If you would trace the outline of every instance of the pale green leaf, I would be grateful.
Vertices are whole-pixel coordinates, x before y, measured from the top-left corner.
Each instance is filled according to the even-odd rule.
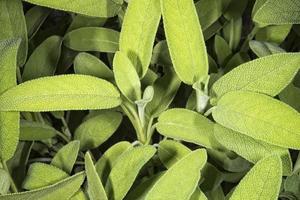
[[[66,32],[70,32],[70,31],[84,27],[102,27],[105,23],[107,20],[107,18],[99,17],[90,17],[85,15],[81,15],[79,14],[75,16],[74,15],[72,21]]]
[[[24,0],[27,2],[38,5],[55,9],[77,13],[90,16],[99,17],[112,17],[116,15],[120,9],[123,3],[123,0],[83,0],[85,1],[79,0],[74,0],[71,2],[68,0]]]
[[[118,87],[124,96],[133,102],[141,99],[141,85],[138,74],[131,61],[122,51],[118,51],[115,55],[113,62],[113,68],[115,80]]]
[[[215,37],[214,44],[215,52],[217,57],[218,63],[220,66],[224,66],[228,60],[232,53],[232,52],[228,44],[221,36],[217,35]]]
[[[148,69],[152,55],[152,51],[157,30],[161,16],[160,4],[159,0],[130,0],[128,7],[125,14],[120,37],[120,50],[128,56],[140,77],[143,77],[146,73]]]
[[[235,152],[249,161],[253,163],[257,163],[261,159],[273,154],[277,154],[281,157],[283,168],[283,174],[287,176],[291,174],[292,170],[292,163],[290,155],[288,149],[281,148],[252,138],[243,134],[239,133],[216,124],[214,130],[215,130],[214,134],[217,140],[223,145],[230,150]]]
[[[296,149],[300,149],[300,114],[295,110],[283,103],[266,95],[243,91],[229,92],[220,99],[217,106],[212,110],[213,117],[218,123],[226,127],[256,139],[264,141],[268,143],[287,148]]]
[[[190,199],[191,200],[208,200],[204,193],[198,188],[197,187]]]
[[[120,124],[122,120],[122,114],[118,112],[112,111],[106,111],[104,112],[99,114],[85,121],[76,129],[75,133],[74,138],[80,141],[80,149],[84,149],[83,150],[95,148],[102,144],[104,142],[116,131]]]
[[[223,28],[223,33],[224,37],[228,43],[230,48],[233,50],[235,50],[238,46],[241,40],[241,35],[243,26],[242,25],[242,17],[238,17],[240,18],[234,18],[229,21],[229,23],[225,24]]]
[[[299,88],[295,86],[292,83],[286,87],[279,95],[280,100],[289,105],[295,109],[299,112],[300,112],[300,101],[299,103],[300,95],[300,88]]]
[[[9,192],[10,184],[10,178],[8,173],[4,170],[0,168],[0,195],[3,195],[8,193]]]
[[[51,162],[51,165],[56,166],[56,167],[61,169],[69,174],[71,174],[73,167],[77,159],[78,154],[80,145],[80,142],[76,140],[74,141],[73,141],[64,146],[56,153]]]
[[[271,42],[275,43],[280,44],[285,40],[291,30],[292,26],[293,25],[276,25],[272,26],[268,26],[258,30],[258,31],[255,36],[255,39],[260,41]]]
[[[29,141],[39,140],[43,140],[51,138],[57,135],[57,129],[56,131],[53,127],[43,123],[38,122],[28,121],[22,120],[20,124],[20,140]]]
[[[151,60],[151,64],[159,64],[165,66],[171,66],[172,64],[172,63],[169,52],[168,47],[166,40],[161,40],[163,41],[159,41],[154,47],[152,56]]]
[[[208,60],[206,50],[206,48],[199,21],[194,4],[194,0],[161,0],[162,12],[164,24],[165,31],[170,53],[175,70],[180,79],[187,84],[191,85],[207,76],[208,72]]]
[[[90,200],[108,200],[103,186],[99,177],[97,173],[94,165],[90,154],[88,153],[86,153],[85,158],[85,168],[87,176],[87,190]]]
[[[277,155],[273,155],[266,158],[258,162],[247,174],[240,182],[238,186],[235,189],[230,198],[230,200],[237,200],[245,199],[267,200],[265,199],[273,200],[277,200],[278,198],[282,177],[282,173],[281,160]]]
[[[75,175],[74,175],[52,185],[35,190],[30,191],[28,192],[24,192],[0,196],[0,200],[19,200],[30,199],[35,200],[33,199],[43,200],[64,199],[69,199],[74,193],[78,191],[83,182],[85,177],[85,173],[79,173]]]
[[[192,195],[197,185],[200,178],[200,171],[206,162],[207,158],[206,152],[203,148],[199,150],[196,150],[190,153],[183,158],[171,167],[156,183],[152,188],[147,195],[145,199],[148,200],[155,200],[176,199],[189,199]]]
[[[138,174],[141,169],[151,158],[155,154],[156,150],[155,148],[151,146],[146,145],[139,147],[133,147],[129,150],[122,154],[115,164],[112,168],[110,175],[109,173],[108,181],[105,187],[109,199],[114,200],[122,200],[131,187]]]
[[[22,80],[25,81],[41,77],[54,75],[60,56],[61,50],[62,38],[59,36],[50,36],[37,47],[30,56],[27,62],[26,62],[22,76]]]
[[[281,53],[260,58],[243,64],[234,69],[215,82],[212,89],[213,94],[217,95],[217,97],[220,97],[228,92],[241,90],[244,91],[250,91],[262,93],[267,94],[271,96],[275,96],[289,84],[292,80],[296,74],[299,68],[300,64],[300,54],[296,53]],[[276,81],[274,81],[274,77],[276,77]]]
[[[121,102],[120,95],[116,88],[110,83],[104,80],[90,76],[82,75],[59,75],[61,76],[47,77],[37,79],[23,83],[7,91],[0,96],[0,111],[31,111],[35,112],[44,111],[73,110],[94,109],[104,109],[118,106]]]
[[[65,46],[73,50],[80,51],[95,51],[113,53],[117,51],[119,47],[119,37],[120,33],[112,29],[97,27],[86,27],[82,28],[76,29],[66,34],[63,42]]]
[[[204,146],[208,148],[212,148],[215,144],[215,140],[213,134],[213,124],[211,121],[200,114],[186,109],[174,108],[176,109],[171,109],[164,112],[159,116],[157,125],[156,126],[159,133],[165,136],[188,142],[190,142]]]
[[[249,42],[249,45],[251,49],[258,57],[262,57],[278,53],[283,53],[286,51],[275,44],[271,43],[258,41],[253,40]]]

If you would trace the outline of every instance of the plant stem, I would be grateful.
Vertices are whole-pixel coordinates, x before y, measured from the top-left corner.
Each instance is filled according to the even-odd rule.
[[[14,181],[11,175],[7,166],[6,161],[2,161],[2,165],[4,170],[8,173],[10,181],[11,188],[14,193],[17,193],[18,191],[18,190]]]
[[[249,43],[254,37],[260,28],[258,26],[254,26],[254,27],[247,37],[242,45],[241,50],[241,52],[247,52],[249,47]]]
[[[65,129],[65,133],[69,140],[71,137],[72,139],[72,135],[68,125],[64,117],[62,117],[61,120]]]

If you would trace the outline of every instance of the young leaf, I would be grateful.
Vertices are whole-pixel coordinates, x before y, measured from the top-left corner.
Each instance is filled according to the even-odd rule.
[[[228,42],[230,49],[235,50],[238,46],[240,42],[241,38],[242,30],[242,17],[237,17],[239,18],[234,18],[230,20],[230,22],[224,25],[223,30],[223,34],[226,41]]]
[[[117,51],[119,47],[119,35],[120,33],[112,29],[97,27],[86,27],[82,28],[76,29],[66,34],[65,38],[64,39],[64,45],[73,50],[80,51],[95,51],[113,53]]]
[[[213,124],[210,120],[199,114],[193,111],[182,109],[177,108],[175,109],[171,109],[164,112],[159,116],[157,125],[156,125],[158,132],[165,136],[185,141],[190,142],[204,146],[208,148],[212,148],[215,144],[215,140],[213,136]]]
[[[279,147],[254,139],[250,137],[226,128],[219,125],[215,124],[214,134],[217,140],[223,145],[230,150],[235,152],[249,161],[253,163],[257,162],[263,158],[267,157],[273,154],[277,154],[281,157],[283,168],[283,174],[287,176],[291,174],[292,170],[292,163],[290,155],[288,149],[286,149]]]
[[[17,66],[21,66],[25,63],[27,56],[28,43],[26,26],[25,19],[23,11],[23,8],[22,1],[18,0],[1,0],[0,9],[0,22],[1,26],[0,37],[0,41],[9,39],[14,38],[20,38],[21,42],[19,47],[17,59]]]
[[[104,0],[100,1],[96,0],[76,0],[71,3],[67,0],[24,0],[30,3],[59,10],[73,12],[80,14],[97,17],[112,17],[116,15],[120,9],[123,3],[123,0]]]
[[[85,158],[85,166],[87,177],[87,185],[88,183],[87,190],[90,200],[108,200],[103,186],[99,177],[97,173],[91,157],[89,153],[86,153]]]
[[[47,125],[43,123],[36,122],[30,121],[26,121],[22,120],[20,124],[20,140],[29,141],[41,140],[45,140],[53,137],[57,135],[57,130],[56,130],[51,126]]]
[[[131,187],[138,174],[140,170],[151,158],[155,153],[156,149],[151,146],[146,145],[139,147],[134,147],[122,154],[113,167],[109,175],[108,180],[105,187],[109,199],[116,200],[122,200]]]
[[[17,51],[20,44],[20,40],[5,40],[0,42],[0,72],[1,76],[0,81],[0,94],[1,94],[12,87],[16,86],[16,81]],[[19,137],[19,122],[20,114],[17,112],[0,112],[0,159],[4,161],[8,160],[13,156],[17,146]],[[6,4],[5,2],[0,5]]]
[[[262,57],[278,53],[284,53],[285,51],[285,50],[281,48],[276,45],[271,43],[258,41],[253,40],[249,42],[250,49],[259,57]]]
[[[24,192],[0,196],[0,200],[15,200],[34,199],[43,200],[64,199],[68,199],[74,194],[78,191],[83,182],[85,177],[85,173],[79,173],[75,175],[67,178],[52,185],[35,190],[33,190],[28,192]]]
[[[203,148],[202,150],[196,150],[190,153],[183,158],[171,167],[156,183],[148,193],[145,200],[155,200],[176,199],[189,199],[193,193],[200,178],[200,171],[206,162],[207,158],[206,152]]]
[[[47,111],[70,110],[97,109],[104,109],[118,106],[121,102],[119,93],[115,87],[110,83],[104,80],[90,76],[82,75],[59,75],[61,76],[47,77],[37,79],[23,83],[7,91],[0,96],[0,111],[27,111],[32,112]]]
[[[133,102],[141,99],[141,84],[137,72],[129,58],[123,53],[119,51],[115,53],[115,56],[113,62],[113,68],[115,80],[118,87],[124,96]]]
[[[176,73],[183,82],[191,85],[207,76],[208,72],[208,61],[205,44],[200,25],[194,4],[193,0],[161,0],[162,12],[167,41],[169,48],[170,53]]]
[[[74,64],[74,70],[76,74],[80,74],[89,75],[108,80],[112,80],[113,78],[113,73],[111,69],[109,69],[107,65],[99,59],[96,57],[90,54],[83,52],[81,53],[80,53],[75,57]]]
[[[8,193],[9,192],[10,184],[10,178],[8,173],[4,170],[0,168],[0,195],[3,195]]]
[[[292,80],[296,74],[299,68],[300,64],[300,54],[296,53],[281,53],[279,54],[271,55],[248,62],[239,66],[231,71],[215,82],[212,88],[213,93],[220,97],[228,92],[233,91],[241,90],[246,91],[250,91],[262,93],[272,96],[276,95],[288,85]],[[276,81],[274,81],[274,77],[276,77]]]
[[[131,61],[137,72],[140,77],[143,77],[146,73],[148,69],[150,63],[154,41],[157,30],[161,16],[160,4],[159,0],[130,0],[128,7],[125,14],[120,37],[120,49]]]
[[[281,184],[282,172],[281,162],[280,158],[276,155],[272,155],[258,162],[247,174],[241,181],[232,194],[229,200],[239,200],[247,197],[247,199],[255,199],[259,200],[274,199],[274,200],[278,197]]]
[[[95,148],[102,144],[104,142],[116,131],[120,124],[122,120],[122,116],[121,113],[113,111],[106,111],[93,117],[85,121],[76,129],[75,133],[74,138],[80,141],[80,149],[84,149],[83,150]]]
[[[63,170],[69,174],[71,174],[73,167],[77,159],[78,154],[80,145],[80,142],[76,140],[69,143],[60,149],[53,158],[51,162],[51,165],[55,166]]]
[[[122,141],[114,145],[108,149],[96,163],[95,166],[97,172],[102,182],[102,183],[106,183],[107,181],[108,176],[112,168],[123,153],[131,147],[133,146],[128,142],[126,141]]]
[[[215,121],[226,127],[256,139],[264,141],[268,143],[287,148],[296,149],[300,149],[300,115],[298,112],[287,105],[266,95],[256,93],[240,91],[226,93],[219,101],[218,104],[212,112]]]
[[[55,70],[59,60],[60,55],[60,51],[62,42],[62,38],[59,36],[50,36],[37,47],[31,55],[25,65],[25,67],[22,76],[22,80],[25,81],[41,77],[54,75]]]
[[[227,43],[221,36],[217,35],[215,37],[215,43],[214,45],[217,58],[218,62],[220,66],[224,66],[228,60],[229,56],[231,56],[232,52],[228,44]]]

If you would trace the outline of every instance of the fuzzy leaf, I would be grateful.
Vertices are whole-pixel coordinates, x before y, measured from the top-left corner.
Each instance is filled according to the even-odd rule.
[[[53,127],[42,123],[29,121],[21,121],[20,128],[20,140],[29,141],[39,140],[43,140],[51,138],[55,136],[56,136],[57,132]]]
[[[175,70],[180,79],[185,83],[191,85],[207,76],[208,72],[208,60],[206,50],[206,48],[199,21],[194,4],[194,0],[161,0],[162,12],[167,41],[170,53]]]
[[[253,40],[249,42],[249,45],[251,49],[258,57],[262,57],[278,53],[284,53],[285,51],[285,50],[281,48],[274,44],[266,42],[262,42]]]
[[[280,25],[268,26],[261,29],[257,32],[255,36],[256,40],[275,43],[280,44],[285,40],[291,30],[292,26],[292,25],[287,24],[289,25]]]
[[[300,112],[300,101],[299,103],[300,95],[300,88],[296,87],[291,83],[291,84],[286,87],[279,95],[280,100],[289,105],[295,109],[299,112]]]
[[[214,45],[217,58],[218,62],[220,66],[224,66],[228,60],[229,56],[231,56],[232,52],[228,44],[221,36],[217,35],[216,35],[214,40],[215,44]]]
[[[300,149],[300,115],[298,112],[287,105],[266,95],[256,93],[241,91],[227,93],[221,98],[212,113],[215,121],[224,126],[238,132],[242,133],[255,139],[261,140],[271,144],[287,148],[296,149]]]
[[[1,169],[0,170],[0,195],[3,195],[8,193],[9,192],[10,184],[10,179],[9,175],[5,170]]]
[[[62,75],[58,76],[41,78],[23,83],[7,91],[0,96],[0,111],[29,111],[33,112],[46,111],[71,110],[96,109],[103,109],[115,107],[119,105],[121,101],[119,92],[117,90],[111,83],[101,79],[84,75]]]

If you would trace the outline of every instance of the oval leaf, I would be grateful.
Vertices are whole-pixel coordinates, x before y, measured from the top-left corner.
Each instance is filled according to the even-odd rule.
[[[45,140],[53,137],[56,136],[57,132],[58,131],[51,126],[50,126],[43,123],[28,121],[21,121],[20,128],[20,140],[28,141],[41,140]]]

